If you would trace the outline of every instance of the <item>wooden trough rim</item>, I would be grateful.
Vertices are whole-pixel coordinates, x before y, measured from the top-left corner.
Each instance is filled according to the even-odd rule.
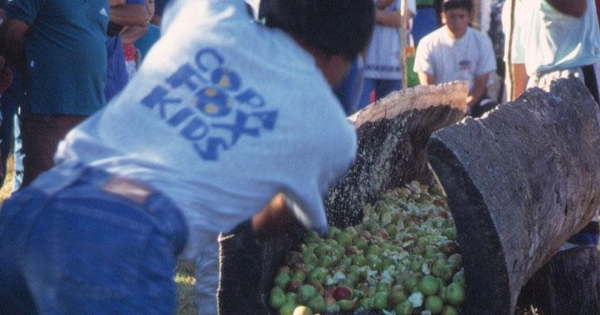
[[[370,104],[362,110],[348,117],[348,118],[357,129],[366,122],[373,122],[385,119],[391,119],[399,115],[400,113],[412,110],[420,110],[435,106],[442,104],[447,105],[464,113],[467,111],[468,81],[454,81],[437,85],[422,86],[418,86],[393,92],[381,100]],[[444,99],[439,98],[444,95]]]

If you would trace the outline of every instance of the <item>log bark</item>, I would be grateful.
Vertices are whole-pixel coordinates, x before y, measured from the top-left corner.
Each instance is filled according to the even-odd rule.
[[[590,246],[585,247],[579,247],[559,252],[531,278],[521,291],[517,305],[517,310],[529,310],[533,307],[539,315],[591,314],[600,314],[600,275],[598,271],[600,267],[600,256],[597,248]]]
[[[448,202],[456,223],[465,272],[467,295],[463,314],[513,314],[521,288],[557,251],[566,240],[590,221],[599,205],[600,199],[600,123],[598,106],[582,83],[576,79],[556,81],[549,94],[539,89],[530,89],[515,102],[502,104],[481,119],[466,119],[459,124],[452,125],[433,134],[427,148],[430,162],[448,195]]]
[[[373,202],[381,192],[403,185],[413,180],[418,180],[423,183],[432,183],[433,177],[428,167],[427,155],[425,147],[430,136],[434,131],[455,123],[464,117],[466,110],[466,99],[468,88],[465,82],[455,82],[434,86],[420,86],[396,92],[367,107],[349,118],[356,128],[358,137],[358,151],[357,158],[346,177],[329,191],[325,204],[330,224],[340,227],[345,227],[359,223],[362,219],[362,210],[365,205]]]

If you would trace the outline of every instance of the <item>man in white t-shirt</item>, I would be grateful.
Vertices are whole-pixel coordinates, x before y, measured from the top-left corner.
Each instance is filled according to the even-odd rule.
[[[470,0],[445,0],[442,5],[441,19],[445,25],[421,39],[417,48],[414,67],[414,71],[418,73],[420,84],[425,85],[438,84],[458,80],[469,81],[469,93],[467,99],[468,108],[473,116],[479,116],[496,104],[487,95],[487,88],[491,78],[490,76],[496,69],[495,57],[491,41],[488,36],[470,27],[473,5]]]
[[[526,88],[537,87],[548,90],[552,81],[572,75],[584,81],[597,102],[599,98],[597,79],[598,67],[600,60],[600,33],[595,0],[517,0],[515,4],[513,23],[511,23],[511,8],[512,2],[508,2],[503,11],[503,25],[506,34],[510,34],[512,25],[512,40],[506,42],[505,60],[511,62],[514,80],[514,91],[509,95],[509,99],[516,99]],[[512,42],[512,48],[507,45]]]
[[[218,234],[254,217],[252,227],[263,231],[277,225],[281,218],[292,218],[312,230],[325,231],[327,227],[323,199],[330,186],[347,171],[354,159],[357,147],[356,131],[347,119],[331,88],[340,83],[352,61],[367,45],[374,23],[374,8],[371,0],[269,0],[269,26],[251,22],[244,0],[178,0],[171,3],[162,20],[162,34],[127,87],[103,109],[71,131],[59,145],[54,167],[3,203],[0,217],[0,314],[140,314],[175,314],[177,299],[173,275],[176,259],[194,259],[215,242]],[[267,215],[254,216],[265,208]]]

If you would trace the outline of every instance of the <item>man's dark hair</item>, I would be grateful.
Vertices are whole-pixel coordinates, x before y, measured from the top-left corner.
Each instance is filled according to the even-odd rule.
[[[445,11],[462,8],[462,9],[466,9],[469,13],[471,13],[473,9],[473,4],[471,0],[444,0],[442,6],[442,10]]]
[[[368,44],[371,37],[375,21],[374,5],[372,0],[268,0],[266,4],[266,26],[280,29],[290,34],[305,45],[317,49],[330,56],[341,55],[353,60]]]

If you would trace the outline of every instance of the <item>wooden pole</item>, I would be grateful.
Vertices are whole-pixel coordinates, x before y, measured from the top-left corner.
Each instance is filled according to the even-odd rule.
[[[402,74],[402,88],[405,89],[408,87],[408,79],[407,58],[407,54],[406,50],[408,41],[407,40],[408,29],[407,31],[408,23],[408,17],[407,0],[401,0],[400,13],[401,11],[400,18],[401,22],[400,29],[400,57],[399,55]]]
[[[515,21],[515,10],[516,0],[509,0],[510,2],[506,2],[504,5],[510,4],[509,21],[508,30],[508,34],[505,34],[505,40],[507,47],[506,52],[507,56],[505,56],[506,62],[505,66],[506,68],[506,78],[505,80],[507,100],[513,101],[514,88],[514,75],[512,59],[513,51],[513,42],[514,36],[513,36]],[[503,10],[507,8],[504,6]],[[506,29],[506,26],[503,28]]]

